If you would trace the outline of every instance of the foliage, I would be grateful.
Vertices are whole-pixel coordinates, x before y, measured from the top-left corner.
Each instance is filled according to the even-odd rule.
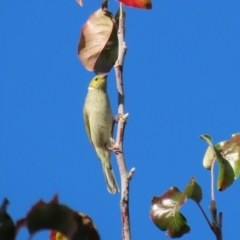
[[[217,184],[217,190],[223,191],[232,185],[239,175],[240,169],[240,132],[232,135],[230,140],[222,141],[214,145],[211,136],[206,134],[200,136],[208,145],[207,149],[203,158],[203,164],[204,168],[211,171],[211,185],[212,197],[210,207],[212,221],[210,222],[200,204],[203,195],[201,187],[196,181],[194,177],[191,178],[189,183],[182,192],[175,186],[169,188],[166,192],[159,196],[152,197],[150,209],[150,217],[153,223],[162,231],[166,231],[167,236],[174,238],[179,238],[190,232],[190,227],[185,216],[180,212],[180,208],[190,199],[195,202],[202,212],[209,226],[218,240],[222,239],[222,213],[217,219],[217,208],[214,193],[214,179],[213,174],[214,164],[217,160],[219,166],[219,170]],[[118,86],[123,85],[122,78],[123,59],[125,55],[126,49],[125,43],[123,40],[125,33],[123,5],[130,7],[141,9],[152,9],[152,4],[151,0],[117,0],[121,3],[118,12],[114,15],[108,8],[108,1],[106,0],[101,3],[101,7],[91,14],[82,28],[78,45],[78,55],[79,59],[87,71],[92,71],[97,74],[108,74],[114,66],[115,67]],[[49,203],[40,200],[30,209],[25,218],[20,219],[15,224],[7,211],[8,200],[4,199],[0,209],[0,239],[9,240],[14,240],[18,232],[22,227],[26,226],[30,234],[30,238],[39,231],[45,229],[50,229],[50,240],[100,240],[100,236],[92,219],[88,216],[71,209],[66,205],[58,203],[58,197],[56,194]],[[121,208],[123,217],[122,221],[129,229],[128,191],[127,193],[122,190],[121,203]],[[125,122],[128,115],[119,116],[119,129],[123,132],[118,135],[117,139],[121,139],[117,142],[121,147]],[[122,108],[123,113],[123,90],[118,92],[120,96],[119,104]],[[131,179],[134,169],[126,176],[127,182]],[[121,151],[115,145],[112,149],[118,155]],[[78,4],[83,5],[83,0],[77,0]],[[130,186],[126,184],[126,190]],[[127,215],[127,221],[123,220]]]
[[[222,212],[217,220],[217,209],[214,194],[213,184],[214,182],[213,173],[214,163],[217,158],[219,165],[219,172],[217,186],[219,191],[222,191],[229,187],[238,177],[240,169],[240,133],[235,133],[230,140],[220,142],[213,146],[211,136],[207,134],[201,135],[200,138],[207,142],[208,146],[203,159],[203,165],[207,170],[211,170],[212,192],[212,199],[210,207],[212,218],[213,218],[211,224],[200,204],[202,197],[202,191],[200,186],[196,182],[194,178],[191,179],[189,184],[182,193],[175,187],[170,188],[169,190],[159,197],[153,197],[151,205],[150,217],[156,226],[163,231],[168,230],[167,235],[173,238],[180,237],[189,232],[190,228],[187,224],[186,218],[179,212],[179,208],[185,203],[188,198],[194,200],[202,212],[214,234],[216,235],[217,239],[221,239],[222,235]]]
[[[13,222],[11,218],[8,214],[6,209],[8,203],[9,203],[7,199],[4,200],[0,211],[0,239],[9,240],[14,240],[20,228],[26,226],[29,232],[31,237],[40,230],[47,229],[52,229],[50,236],[51,240],[69,239],[74,240],[84,240],[88,239],[93,240],[100,240],[100,237],[92,220],[89,216],[87,216],[78,213],[67,206],[62,204],[58,204],[58,197],[56,194],[53,199],[48,204],[41,200],[34,205],[28,213],[26,217],[17,221],[16,226]]]
[[[159,229],[163,231],[167,230],[167,236],[174,238],[182,236],[190,231],[190,227],[187,225],[187,221],[185,217],[179,212],[180,207],[188,200],[186,199],[191,199],[197,203],[201,202],[202,196],[202,192],[201,188],[195,180],[194,178],[191,178],[189,183],[186,187],[181,193],[177,187],[172,187],[159,197],[153,197],[151,207],[150,217],[154,223]]]

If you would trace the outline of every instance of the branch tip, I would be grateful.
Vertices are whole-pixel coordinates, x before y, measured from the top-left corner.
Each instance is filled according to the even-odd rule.
[[[133,174],[134,174],[136,169],[134,168],[132,168],[128,174],[128,180],[131,180],[133,176]]]
[[[128,118],[129,117],[129,113],[127,113],[122,116],[122,120],[125,122]]]
[[[222,221],[223,213],[221,212],[219,213],[218,224],[220,229],[222,229]]]

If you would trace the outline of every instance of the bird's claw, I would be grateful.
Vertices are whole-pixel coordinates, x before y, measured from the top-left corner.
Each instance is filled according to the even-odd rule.
[[[120,153],[121,151],[120,152],[119,147],[115,142],[113,138],[110,138],[110,142],[111,146],[109,146],[106,144],[107,149],[116,153]]]
[[[115,154],[120,153],[121,153],[121,152],[118,145],[115,145],[111,147],[108,147],[109,151],[110,149],[111,151],[117,153]]]
[[[129,115],[128,113],[127,113],[123,115],[121,114],[117,114],[114,118],[114,122],[118,123],[121,118],[123,118],[121,119],[125,122],[127,119]]]
[[[117,114],[114,118],[114,122],[117,123],[118,123],[118,122],[122,115],[121,114]]]

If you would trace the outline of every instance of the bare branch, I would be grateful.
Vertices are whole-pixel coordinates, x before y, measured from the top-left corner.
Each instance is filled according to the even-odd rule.
[[[120,3],[120,11],[118,31],[118,41],[119,45],[118,54],[118,58],[115,64],[116,83],[118,92],[118,123],[117,134],[115,143],[119,150],[116,152],[116,156],[118,164],[120,174],[121,178],[121,197],[120,204],[122,223],[122,236],[123,240],[131,240],[130,222],[129,207],[129,183],[135,171],[134,167],[130,172],[127,171],[124,154],[123,147],[124,131],[128,115],[124,113],[124,99],[125,101],[123,82],[123,69],[124,59],[126,52],[127,48],[124,39],[124,30],[125,14],[123,9],[123,5],[124,4]]]
[[[212,220],[211,229],[215,235],[216,236],[216,240],[222,240],[222,214],[220,211],[218,219],[217,217],[217,209],[216,202],[214,201],[212,201],[210,205],[210,211],[212,216]]]
[[[210,210],[212,217],[212,224],[209,220],[200,203],[196,202],[198,206],[203,214],[210,228],[216,237],[216,240],[222,240],[222,213],[220,212],[217,220],[217,211],[216,202],[214,201],[212,201],[210,205]]]

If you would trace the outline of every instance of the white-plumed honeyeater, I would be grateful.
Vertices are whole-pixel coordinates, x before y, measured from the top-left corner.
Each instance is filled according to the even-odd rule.
[[[88,88],[88,92],[85,100],[84,107],[83,111],[86,130],[89,138],[102,164],[104,174],[107,186],[108,191],[113,194],[120,191],[119,190],[113,171],[111,164],[111,151],[108,147],[112,145],[110,140],[112,136],[113,117],[110,103],[109,98],[107,92],[107,75],[96,75],[91,81]]]

